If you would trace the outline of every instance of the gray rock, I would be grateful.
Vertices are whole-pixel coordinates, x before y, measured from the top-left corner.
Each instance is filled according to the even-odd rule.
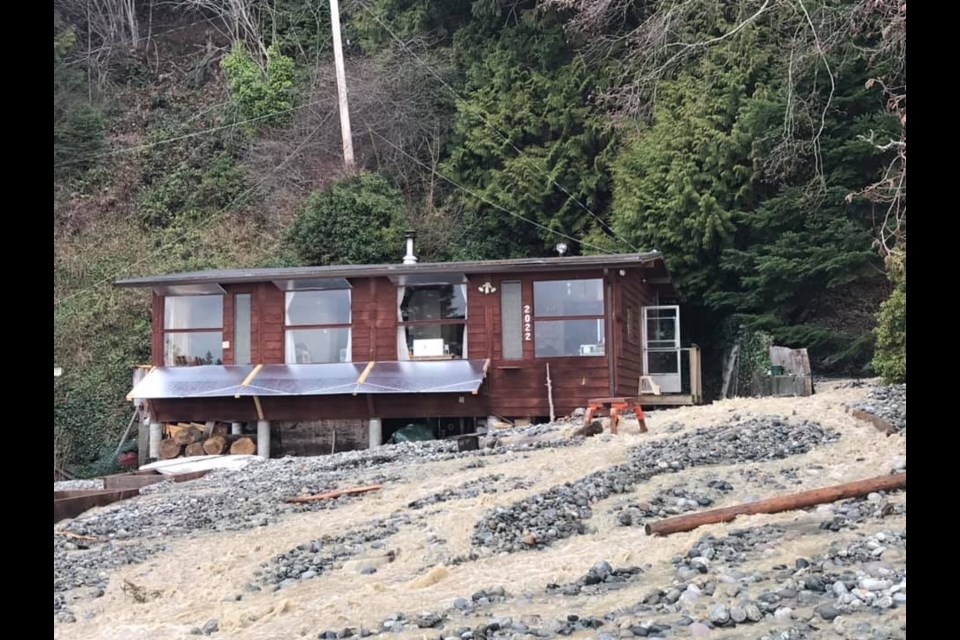
[[[832,604],[824,604],[815,608],[816,613],[823,619],[827,621],[832,621],[840,615],[840,611]]]
[[[788,620],[792,618],[793,612],[792,608],[786,607],[780,607],[775,610],[774,614],[774,618],[778,620]]]
[[[715,604],[709,608],[709,618],[712,623],[719,625],[726,624],[730,619],[730,613],[727,607],[721,604]]]
[[[748,619],[752,622],[758,622],[763,619],[763,615],[759,608],[756,604],[750,602],[743,607],[745,611]]]
[[[747,620],[747,616],[745,608],[741,606],[732,606],[730,609],[730,616],[733,621],[738,624],[745,622]]]
[[[416,621],[418,628],[424,629],[429,628],[434,628],[440,626],[442,623],[442,619],[440,615],[430,612],[426,612],[417,617]]]
[[[210,619],[203,625],[202,630],[203,635],[211,635],[219,630],[219,624],[217,619]]]

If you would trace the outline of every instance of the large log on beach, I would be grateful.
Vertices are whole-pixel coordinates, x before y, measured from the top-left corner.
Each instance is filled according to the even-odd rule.
[[[906,490],[906,472],[897,474],[882,476],[764,500],[665,519],[654,523],[648,523],[645,527],[646,534],[665,536],[674,533],[689,531],[708,524],[730,522],[740,515],[769,514],[805,508],[839,500],[864,496],[874,492],[900,490]]]
[[[208,455],[219,455],[224,453],[227,449],[227,438],[223,435],[213,435],[205,440],[202,445],[204,453]]]
[[[169,438],[161,440],[160,445],[159,458],[163,460],[171,459],[179,457],[181,455],[183,447],[172,438]]]
[[[249,437],[243,437],[236,440],[230,447],[229,454],[240,455],[251,455],[255,454],[257,449],[255,441]]]

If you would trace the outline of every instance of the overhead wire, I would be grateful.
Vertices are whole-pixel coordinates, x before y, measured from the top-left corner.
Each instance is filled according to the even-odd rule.
[[[302,140],[294,150],[275,167],[260,178],[257,182],[240,194],[220,211],[211,215],[194,229],[203,230],[210,226],[216,221],[222,218],[225,212],[234,207],[251,194],[271,176],[281,169],[296,156],[309,141],[316,135],[332,116],[332,111],[323,119],[311,133]],[[160,253],[169,249],[173,243],[167,243],[135,261],[119,269],[111,275],[100,279],[90,285],[56,301],[55,308],[79,296],[89,292],[104,284],[111,282],[121,275],[153,258]]]
[[[422,66],[428,71],[460,102],[467,104],[468,102],[460,93],[446,82],[443,77],[420,57],[405,43],[397,35],[382,19],[361,0],[356,1],[373,19],[377,21],[396,43],[408,53]],[[615,238],[634,251],[640,252],[637,247],[616,233],[605,221],[565,188],[544,170],[534,162],[533,166],[541,172],[550,182],[578,205],[582,209],[589,214],[605,229]],[[476,113],[487,127],[494,132],[515,151],[518,155],[523,156],[524,152],[511,141],[508,136],[501,131],[494,125],[481,113]]]

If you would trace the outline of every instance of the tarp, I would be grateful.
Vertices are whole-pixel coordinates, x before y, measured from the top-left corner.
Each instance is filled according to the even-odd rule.
[[[128,399],[160,399],[213,397],[286,396],[435,393],[474,393],[478,391],[486,375],[486,361],[472,360],[441,360],[367,363],[343,363],[251,366],[247,365],[207,365],[187,367],[158,367],[150,371],[130,392]]]
[[[393,433],[390,439],[392,443],[425,441],[434,440],[435,438],[433,430],[425,425],[419,424],[411,424]]]

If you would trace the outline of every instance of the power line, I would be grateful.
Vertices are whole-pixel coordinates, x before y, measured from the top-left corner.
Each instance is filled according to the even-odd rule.
[[[423,60],[391,30],[389,26],[361,0],[357,3],[378,22],[401,47],[406,51],[422,66],[426,69],[449,91],[462,103],[467,104],[467,100],[444,80],[442,76]],[[637,253],[639,249],[620,236],[601,218],[561,185],[544,170],[534,163],[535,167],[542,172],[544,176],[548,178],[553,185],[559,189],[588,213],[617,239]],[[481,113],[477,113],[481,120],[505,142],[511,146],[518,155],[524,155],[523,151],[519,148],[502,132],[495,126]]]
[[[541,229],[577,243],[607,254],[612,254],[613,252],[548,227],[514,212],[494,202],[458,183],[452,179],[440,173],[417,158],[408,153],[384,136],[367,125],[368,131],[378,137],[403,155],[455,187],[492,206],[510,215]]]
[[[298,111],[309,107],[321,105],[323,101],[312,102],[233,123],[156,141],[108,151],[61,163],[57,166],[67,166],[99,158],[106,157],[148,149],[167,144],[205,135],[255,122]]]
[[[300,142],[296,148],[274,168],[265,174],[253,185],[239,195],[230,203],[223,208],[220,213],[211,214],[209,218],[194,229],[198,231],[204,230],[214,222],[222,217],[223,213],[235,206],[244,198],[248,196],[261,185],[272,175],[282,168],[300,152],[303,148],[321,129],[333,114],[331,111],[304,140]],[[152,258],[171,247],[173,243],[167,243],[152,252],[120,269],[110,276],[100,279],[91,285],[55,302],[55,308],[104,284],[112,281],[122,274]]]

